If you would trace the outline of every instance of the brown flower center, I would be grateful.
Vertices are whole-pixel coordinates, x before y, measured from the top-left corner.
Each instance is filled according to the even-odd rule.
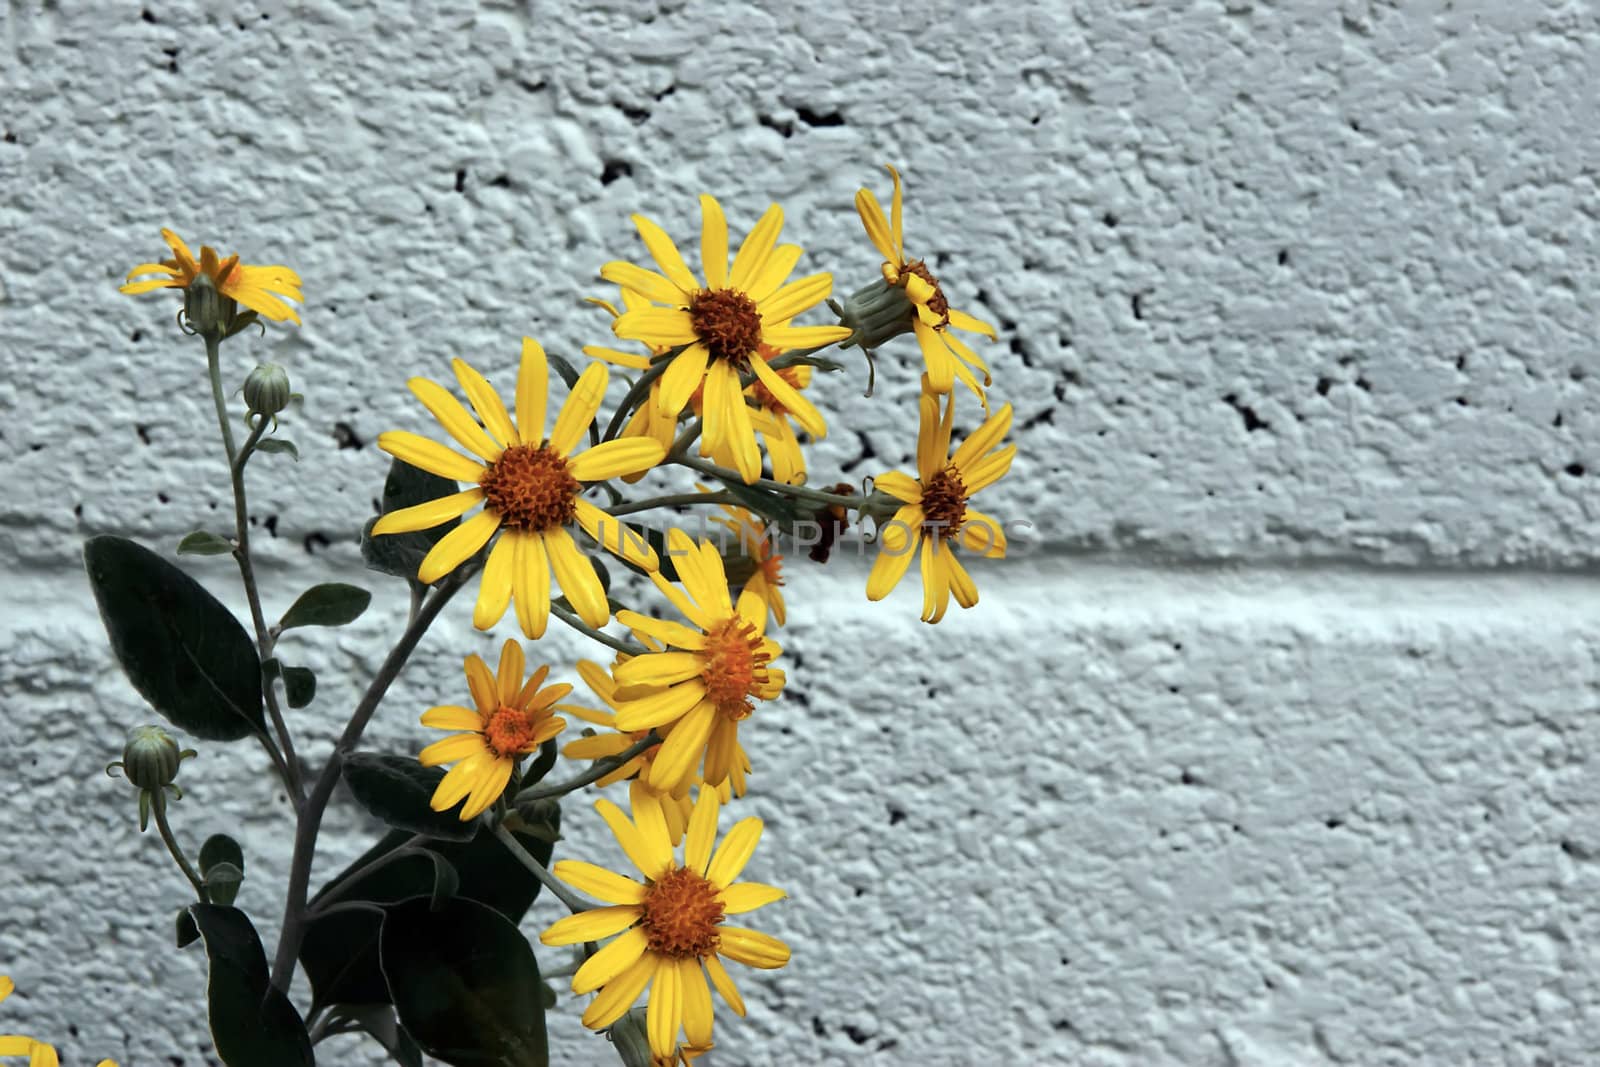
[[[719,900],[717,887],[703,877],[686,868],[675,868],[647,887],[641,907],[642,923],[651,950],[672,958],[701,958],[716,952],[720,941],[718,927],[724,917],[724,909]]]
[[[748,359],[759,349],[762,332],[762,320],[756,304],[742,291],[732,289],[700,290],[690,299],[689,310],[692,328],[708,348],[713,358],[724,359],[742,372],[748,370]]]
[[[772,657],[761,648],[762,641],[751,624],[735,614],[706,631],[706,645],[700,654],[705,664],[702,673],[708,697],[721,713],[735,721],[749,717],[754,706],[748,698],[769,681],[766,665]]]
[[[503,705],[489,717],[482,731],[486,741],[497,757],[503,758],[523,754],[530,749],[536,726],[532,716],[525,711]]]
[[[937,535],[947,539],[955,537],[965,516],[967,495],[965,487],[956,468],[951,466],[934,475],[923,487],[921,504],[925,515],[924,529],[931,535]]]
[[[582,487],[569,471],[566,460],[546,446],[514,445],[504,451],[499,459],[490,464],[480,483],[485,493],[486,506],[497,514],[505,527],[519,530],[542,531],[565,525],[572,520],[576,510],[575,499]]]
[[[949,322],[949,304],[943,293],[938,281],[922,260],[915,260],[901,266],[901,275],[912,274],[931,285],[934,291],[927,301],[928,308],[941,319],[938,329],[944,328]]]

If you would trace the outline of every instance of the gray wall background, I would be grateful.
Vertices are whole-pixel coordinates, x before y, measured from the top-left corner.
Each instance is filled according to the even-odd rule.
[[[171,300],[117,295],[126,268],[160,254],[159,226],[303,274],[306,323],[234,346],[231,371],[281,361],[308,398],[288,427],[303,462],[261,462],[251,489],[269,612],[315,581],[350,577],[379,594],[360,624],[289,645],[322,679],[317,703],[290,716],[308,759],[319,764],[404,609],[402,590],[360,567],[354,541],[387,467],[372,439],[426,419],[402,384],[461,355],[509,379],[523,333],[570,357],[609,332],[583,304],[604,260],[641,254],[626,216],[642,210],[681,236],[696,232],[695,194],[716,192],[740,235],[774,198],[811,263],[847,291],[875,275],[850,197],[892,160],[908,178],[908,229],[963,307],[998,324],[995,397],[1015,404],[1018,460],[987,510],[1037,524],[1039,551],[975,569],[983,603],[935,628],[920,625],[915,581],[883,605],[864,602],[865,560],[790,569],[789,693],[751,722],[755,810],[769,825],[751,874],[792,893],[759,917],[796,950],[786,971],[744,978],[750,1018],[719,1015],[717,1064],[1573,1064],[1594,1061],[1600,789],[1595,776],[1600,361],[1595,356],[1597,15],[1589,3],[879,3],[857,8],[821,3],[27,3],[0,10],[0,601],[0,767],[10,800],[0,847],[0,965],[22,989],[0,1009],[0,1030],[54,1037],[71,1063],[208,1065],[202,956],[170,948],[171,917],[188,890],[102,769],[147,711],[112,662],[78,559],[83,537],[113,531],[161,548],[228,515],[199,347],[175,341]],[[254,753],[211,745],[186,770],[179,834],[243,833],[250,866],[241,901],[271,943],[288,855],[288,815]],[[888,348],[872,401],[857,370],[818,387],[833,433],[810,453],[818,479],[856,478],[911,461],[918,354],[909,339]],[[372,746],[412,752],[427,738],[415,715],[461,690],[460,655],[493,647],[460,603],[429,636],[368,735]],[[323,876],[356,855],[377,828],[343,797],[324,831]],[[550,1021],[559,1062],[610,1063],[569,997]],[[618,859],[586,804],[571,804],[566,856]],[[190,571],[238,604],[227,560],[196,560]],[[554,628],[542,654],[557,664],[593,650]],[[339,1039],[325,1062],[372,1063],[354,1039]],[[559,914],[542,898],[527,932]]]

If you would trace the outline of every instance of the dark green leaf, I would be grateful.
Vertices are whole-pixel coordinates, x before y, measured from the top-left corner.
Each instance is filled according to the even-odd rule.
[[[399,1025],[392,1006],[386,1004],[337,1005],[328,1012],[330,1025],[347,1019],[374,1038],[395,1060],[401,1067],[423,1067],[422,1054],[415,1042]]]
[[[209,963],[207,990],[209,1022],[216,1051],[227,1067],[312,1067],[314,1059],[304,1024],[290,1001],[270,984],[265,955],[258,937],[245,913],[231,907],[212,904],[194,904],[188,910],[204,941]]]
[[[373,536],[370,528],[376,519],[369,521],[363,531],[361,546],[363,558],[369,568],[414,582],[423,558],[434,545],[461,522],[458,517],[424,531]],[[457,483],[414,467],[396,458],[392,463],[385,485],[381,505],[382,514],[457,493]]]
[[[529,1010],[541,1000],[539,971],[532,949],[515,925],[485,905],[458,896],[436,910],[422,897],[390,907],[381,927],[381,965],[401,1023],[426,1053],[455,1067],[548,1067],[544,1011]]]
[[[184,536],[180,541],[176,550],[179,555],[189,554],[202,555],[217,555],[233,552],[233,543],[226,538],[204,531],[194,531]]]
[[[351,909],[310,920],[299,958],[311,983],[315,1004],[388,1002],[388,993],[378,966],[377,943],[379,919],[375,913]],[[519,922],[541,889],[539,881],[508,852],[494,834],[482,833],[469,842],[429,841],[426,846],[453,866],[458,876],[457,896],[473,899],[492,907],[513,923]],[[364,874],[358,872],[410,842],[413,834],[394,829],[319,892],[313,903],[337,889],[339,901],[371,901],[382,905],[417,896],[433,896],[437,882],[436,862],[418,852],[409,853]],[[518,832],[518,841],[541,862],[549,864],[559,827],[559,808],[551,805],[546,822]]]
[[[435,812],[430,808],[430,801],[445,773],[444,769],[423,767],[414,757],[358,752],[346,757],[342,768],[345,779],[357,801],[372,814],[395,828],[440,839],[459,841],[470,840],[478,831],[478,820],[461,821],[454,810]]]
[[[179,729],[205,740],[230,741],[265,731],[261,691],[261,663],[252,640],[229,611],[193,579],[157,555],[127,539],[104,534],[87,541],[84,552],[86,568],[113,651],[135,688],[158,712]]]
[[[200,937],[199,930],[186,907],[177,914],[175,925],[175,938],[176,946],[181,949],[192,943]]]
[[[316,688],[316,677],[310,669],[302,667],[287,667],[282,670],[288,704],[293,708],[300,708],[306,706],[314,699]]]
[[[303,593],[285,613],[279,624],[281,630],[307,626],[341,626],[353,621],[365,611],[371,600],[371,593],[354,585],[334,582],[316,585]]]
[[[240,870],[244,869],[244,858],[241,847],[234,839],[227,835],[218,833],[210,836],[202,845],[199,855],[199,868],[202,875],[206,875],[212,867],[219,863],[230,863]]]
[[[557,742],[552,739],[543,743],[538,754],[525,772],[520,783],[523,787],[535,784],[542,780],[555,765],[557,753]]]
[[[204,878],[204,884],[208,897],[212,903],[223,905],[232,905],[236,899],[244,876],[240,868],[229,862],[221,862],[212,866]]]
[[[255,444],[255,450],[266,453],[275,453],[288,454],[298,463],[298,449],[290,440],[282,438],[264,438]]]

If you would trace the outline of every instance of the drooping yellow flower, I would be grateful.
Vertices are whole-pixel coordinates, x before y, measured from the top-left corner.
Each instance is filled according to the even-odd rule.
[[[653,572],[653,583],[692,625],[655,619],[627,610],[618,612],[618,621],[661,642],[672,650],[642,654],[618,665],[613,674],[620,688],[615,729],[628,732],[671,727],[647,774],[650,785],[669,792],[685,782],[703,758],[702,780],[718,788],[732,775],[739,758],[738,725],[754,711],[753,700],[770,700],[780,693],[786,680],[783,670],[771,666],[782,648],[764,635],[768,606],[755,591],[745,590],[734,605],[721,558],[711,540],[698,543],[676,527],[668,531],[668,553],[683,583],[682,590]]]
[[[723,957],[757,968],[772,969],[786,965],[791,952],[783,942],[767,934],[723,924],[726,917],[748,912],[787,896],[783,890],[766,884],[733,882],[752,855],[762,831],[762,820],[752,817],[737,822],[713,853],[720,802],[714,790],[702,789],[686,832],[683,863],[679,865],[658,809],[636,811],[632,820],[610,801],[597,801],[596,808],[644,879],[643,883],[589,863],[564,859],[553,866],[554,873],[570,885],[608,905],[560,919],[540,935],[544,945],[570,945],[619,935],[588,959],[572,978],[575,994],[599,993],[582,1016],[584,1025],[599,1030],[615,1023],[650,985],[645,1025],[653,1054],[671,1062],[682,1032],[691,1047],[710,1045],[714,1019],[707,978],[736,1015],[745,1015],[743,1000],[721,961]]]
[[[794,415],[785,405],[783,399],[766,387],[763,381],[755,381],[745,393],[755,402],[749,413],[753,428],[764,444],[771,461],[773,480],[787,484],[802,484],[806,479],[806,463],[793,425]],[[798,364],[774,371],[798,392],[810,385],[815,370],[810,365]],[[760,350],[761,359],[769,363],[782,353],[765,345]],[[714,457],[722,466],[732,466],[725,457]]]
[[[711,520],[725,527],[736,536],[741,549],[754,567],[753,571],[742,589],[753,591],[769,606],[774,621],[781,627],[786,622],[786,610],[781,588],[784,583],[782,572],[783,556],[777,553],[771,529],[746,508],[723,503],[720,507],[726,516]],[[697,485],[703,491],[710,491],[706,486]]]
[[[869,600],[881,600],[900,582],[913,558],[919,556],[924,592],[923,621],[935,623],[944,617],[951,592],[964,609],[978,602],[977,587],[952,550],[952,543],[991,559],[1005,556],[1006,538],[999,522],[967,504],[971,497],[1009,471],[1017,446],[998,447],[1013,421],[1011,404],[1006,404],[970,434],[952,456],[949,451],[954,397],[946,397],[941,419],[938,398],[926,392],[921,397],[917,460],[919,477],[915,480],[898,471],[877,476],[873,485],[901,501],[903,506],[879,530],[880,550],[869,575],[867,593]]]
[[[783,218],[780,207],[772,205],[742,244],[729,270],[728,229],[719,203],[707,194],[700,198],[702,213],[701,259],[706,284],[701,286],[666,233],[640,214],[632,218],[660,273],[618,260],[605,264],[600,276],[661,305],[628,310],[614,322],[616,336],[656,346],[685,346],[664,370],[656,401],[659,415],[674,420],[703,385],[704,454],[726,447],[747,484],[759,477],[760,460],[740,377],[752,373],[815,439],[825,436],[826,426],[818,410],[756,355],[762,343],[780,349],[822,346],[847,338],[852,331],[840,326],[792,326],[789,320],[823,301],[831,290],[832,276],[821,272],[784,284],[802,251],[795,245],[776,245]]]
[[[582,621],[592,627],[603,627],[611,618],[605,592],[590,559],[580,550],[567,526],[573,521],[611,553],[653,572],[660,565],[655,553],[619,521],[581,497],[584,484],[645,470],[660,462],[666,451],[657,441],[641,438],[612,440],[573,455],[595,418],[609,379],[604,364],[593,364],[580,376],[547,437],[545,431],[548,366],[542,347],[525,337],[516,390],[515,423],[490,384],[462,359],[452,361],[456,376],[478,416],[475,420],[447,390],[427,379],[413,377],[407,384],[453,439],[478,458],[469,458],[418,434],[398,430],[379,434],[378,447],[407,463],[449,479],[476,483],[471,489],[383,515],[372,529],[375,536],[437,527],[483,502],[483,510],[445,535],[422,560],[417,580],[431,585],[477,552],[499,530],[505,530],[487,557],[474,614],[474,626],[487,630],[499,620],[513,599],[522,630],[530,639],[543,636],[548,621],[551,572]]]
[[[572,685],[563,683],[541,688],[549,673],[548,666],[539,666],[524,683],[525,657],[519,642],[508,638],[503,647],[497,674],[491,672],[484,660],[476,654],[465,657],[465,672],[475,707],[441,706],[430,708],[421,718],[422,725],[445,730],[463,731],[426,746],[417,758],[426,767],[455,763],[438,786],[430,803],[434,811],[444,811],[466,798],[459,815],[463,822],[477,817],[502,794],[520,758],[531,753],[563,730],[567,721],[554,715],[554,705],[571,691]]]
[[[902,287],[915,309],[914,331],[925,360],[929,387],[937,394],[949,393],[957,377],[983,401],[984,389],[979,386],[971,367],[983,373],[985,387],[992,381],[985,361],[949,329],[954,328],[998,338],[993,326],[950,306],[942,287],[923,260],[907,258],[903,240],[901,179],[894,167],[887,167],[894,181],[891,223],[886,222],[879,202],[871,191],[862,187],[854,200],[868,237],[885,260],[881,270],[888,285]]]
[[[272,321],[301,322],[296,311],[279,297],[303,303],[298,274],[282,265],[259,266],[240,263],[237,253],[221,260],[213,247],[203,245],[198,262],[183,240],[170,229],[162,229],[161,234],[175,257],[162,262],[141,264],[130,271],[119,291],[128,294],[139,294],[162,288],[185,289],[201,274],[209,276],[220,294]],[[158,274],[165,277],[135,281],[136,276]]]
[[[29,1056],[28,1067],[59,1067],[59,1061],[55,1048],[45,1043],[31,1038],[14,1035],[0,1035],[0,1057]],[[4,1001],[15,989],[11,977],[0,975],[0,1001]],[[99,1062],[97,1067],[118,1067],[114,1061],[106,1059]]]

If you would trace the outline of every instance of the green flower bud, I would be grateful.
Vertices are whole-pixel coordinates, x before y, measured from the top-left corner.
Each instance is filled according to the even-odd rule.
[[[288,406],[292,395],[289,377],[282,366],[272,363],[259,365],[250,372],[243,385],[243,395],[252,416],[274,416]]]
[[[161,726],[147,725],[132,729],[125,747],[122,760],[111,764],[107,768],[108,775],[113,768],[120,768],[131,783],[145,793],[157,792],[173,783],[176,779],[181,761],[196,754],[193,750],[180,750],[176,741]]]
[[[917,312],[902,286],[892,286],[881,278],[850,295],[842,304],[830,300],[830,305],[839,316],[841,324],[855,331],[851,337],[840,343],[841,347],[857,345],[867,350],[876,349],[895,336],[913,331]]]
[[[185,289],[184,316],[190,329],[202,335],[223,332],[231,315],[227,314],[223,303],[233,304],[232,300],[226,300],[218,290],[212,278],[204,273],[198,273]]]

